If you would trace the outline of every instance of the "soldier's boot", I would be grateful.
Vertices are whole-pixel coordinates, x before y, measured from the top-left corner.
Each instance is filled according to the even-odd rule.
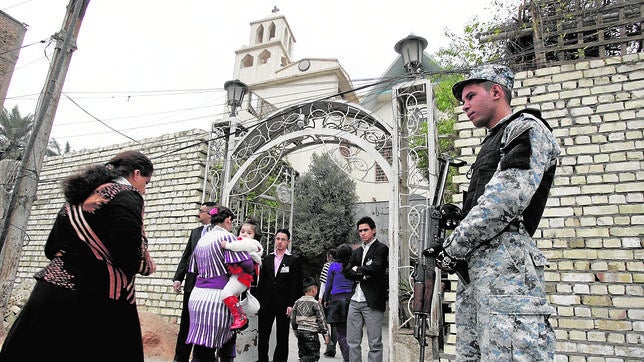
[[[241,330],[245,329],[248,325],[248,319],[242,308],[239,303],[239,299],[235,295],[227,297],[223,301],[225,305],[226,305],[231,312],[233,317],[233,322],[229,329],[233,330]]]

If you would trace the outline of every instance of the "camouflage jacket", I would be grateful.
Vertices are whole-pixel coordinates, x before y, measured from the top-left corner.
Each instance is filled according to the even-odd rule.
[[[547,170],[556,164],[560,151],[559,147],[552,133],[543,122],[533,115],[528,113],[523,113],[518,116],[509,115],[500,121],[495,127],[500,127],[512,119],[511,123],[506,125],[500,144],[509,146],[503,148],[500,161],[494,174],[486,185],[483,194],[478,198],[477,203],[467,214],[460,224],[444,242],[444,247],[447,254],[456,259],[466,259],[471,252],[501,233],[514,221],[521,221],[522,215],[530,203],[541,183]],[[522,153],[523,158],[530,161],[524,165],[518,165],[513,161],[508,160],[509,156],[513,151]]]

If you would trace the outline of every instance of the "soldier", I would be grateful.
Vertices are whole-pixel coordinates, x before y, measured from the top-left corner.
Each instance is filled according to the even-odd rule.
[[[437,256],[437,264],[444,270],[470,274],[471,283],[459,282],[456,300],[457,361],[507,361],[511,360],[550,361],[554,359],[555,336],[548,319],[551,309],[546,299],[544,269],[547,261],[532,238],[544,210],[560,150],[548,124],[541,117],[539,111],[527,109],[513,113],[510,104],[514,75],[509,68],[499,65],[485,65],[472,70],[468,78],[455,84],[452,89],[454,96],[463,103],[463,110],[476,127],[486,127],[487,133],[477,157],[468,174],[471,181],[463,203],[463,220],[441,246],[431,251]]]

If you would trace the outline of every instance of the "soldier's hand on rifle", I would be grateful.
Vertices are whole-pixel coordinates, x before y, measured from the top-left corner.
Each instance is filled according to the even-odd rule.
[[[455,273],[457,265],[457,260],[449,256],[445,251],[442,245],[435,245],[423,251],[423,255],[430,257],[435,257],[436,261],[436,266],[440,269],[449,273]]]

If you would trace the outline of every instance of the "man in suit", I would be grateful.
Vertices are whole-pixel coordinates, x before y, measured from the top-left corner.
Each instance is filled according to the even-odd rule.
[[[183,302],[180,326],[176,344],[174,362],[188,362],[192,348],[192,344],[185,343],[189,328],[189,318],[188,301],[196,280],[196,275],[188,271],[189,260],[196,245],[199,240],[208,230],[208,225],[210,225],[210,211],[216,204],[213,202],[206,202],[201,205],[197,216],[202,225],[192,230],[189,238],[173,279],[173,289],[179,295],[182,291],[182,282],[185,278]]]
[[[284,228],[276,231],[274,252],[266,256],[262,261],[261,272],[257,288],[253,291],[260,303],[260,309],[258,313],[258,352],[259,362],[268,362],[269,339],[274,320],[276,325],[276,346],[273,356],[272,362],[288,362],[288,335],[290,327],[289,320],[293,304],[302,294],[302,272],[299,258],[289,253],[288,248],[290,241],[290,232]]]
[[[386,276],[388,265],[388,247],[376,239],[376,224],[370,217],[363,217],[357,223],[357,228],[362,245],[354,250],[344,273],[347,278],[357,282],[353,295],[350,301],[347,319],[347,341],[349,348],[349,361],[354,362],[363,360],[361,346],[363,326],[366,327],[369,346],[368,362],[383,362],[382,328],[387,297],[388,283]]]

